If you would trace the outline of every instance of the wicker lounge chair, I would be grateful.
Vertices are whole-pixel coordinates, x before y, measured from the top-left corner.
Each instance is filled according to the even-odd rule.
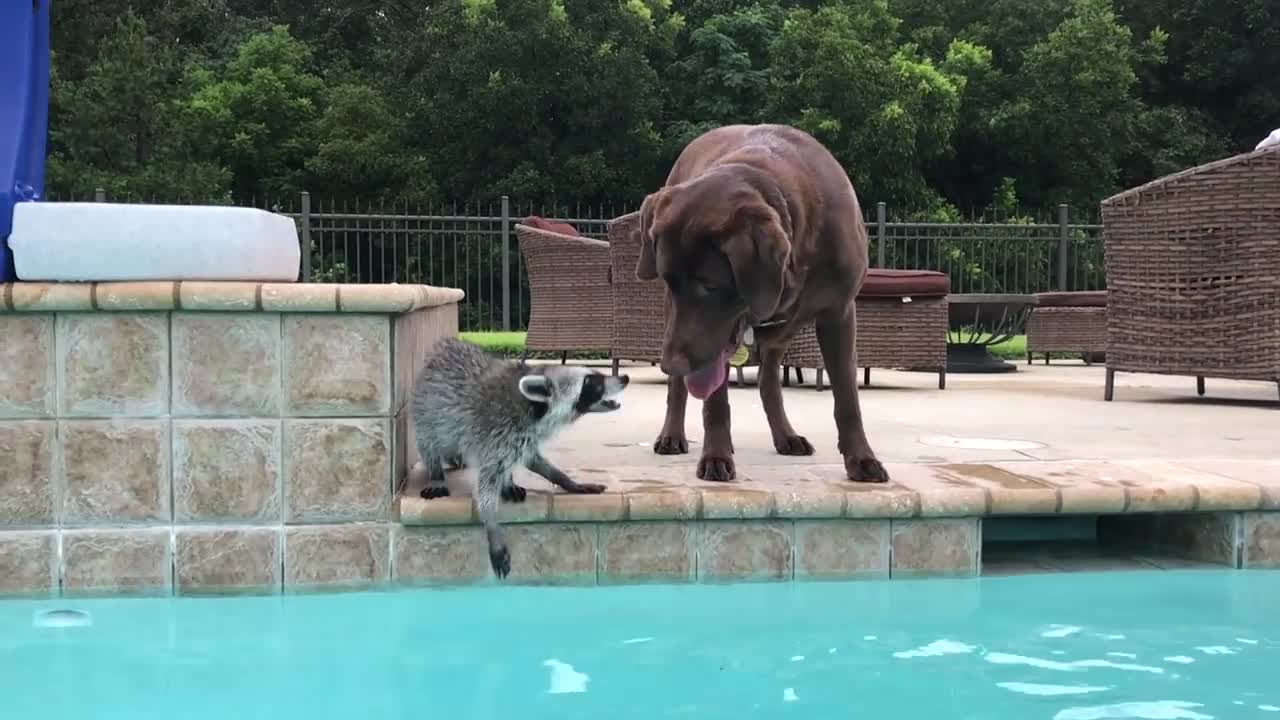
[[[1206,377],[1273,381],[1280,387],[1280,145],[1197,166],[1131,189],[1102,201],[1102,213],[1108,292],[1105,400],[1113,400],[1115,372],[1131,372],[1194,376],[1202,396]]]
[[[949,278],[946,274],[933,271],[870,269],[856,303],[856,349],[858,366],[864,368],[864,384],[870,384],[871,367],[894,369],[928,370],[938,372],[938,389],[945,389],[946,382]],[[816,370],[816,390],[824,390],[823,375],[825,368],[814,328],[810,326],[801,331],[792,342],[783,358],[784,376],[789,380],[788,368],[796,367],[798,380],[801,367]]]
[[[609,244],[599,240],[533,227],[530,219],[515,228],[530,286],[530,315],[525,346],[526,352],[560,352],[562,364],[571,351],[608,351],[612,340],[613,322]]]
[[[1049,364],[1049,353],[1081,353],[1086,363],[1090,363],[1096,354],[1105,352],[1107,327],[1107,291],[1042,292],[1035,296],[1037,301],[1027,321],[1026,332],[1027,362],[1032,363],[1034,353],[1043,353],[1045,364]]]

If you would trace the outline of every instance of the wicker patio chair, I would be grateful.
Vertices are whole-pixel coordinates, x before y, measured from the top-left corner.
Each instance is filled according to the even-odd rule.
[[[603,241],[533,227],[529,224],[522,223],[515,226],[519,246],[529,280],[530,294],[530,314],[525,347],[526,352],[560,352],[562,364],[573,351],[609,351],[613,333],[613,322],[609,244]]]
[[[1194,376],[1202,396],[1206,377],[1272,381],[1280,388],[1280,146],[1273,146],[1188,169],[1131,189],[1101,202],[1108,287],[1105,401],[1113,400],[1115,372],[1130,372]]]
[[[856,362],[864,371],[864,384],[869,386],[871,368],[926,370],[938,372],[938,389],[945,389],[947,334],[949,323],[947,299],[949,279],[945,273],[917,270],[873,269],[869,270],[856,302]],[[816,370],[816,390],[823,391],[825,367],[813,325],[802,330],[793,340],[782,361],[786,378],[788,368],[796,367],[798,380],[801,367]]]
[[[1050,361],[1049,353],[1081,353],[1087,365],[1096,354],[1105,352],[1107,327],[1107,291],[1041,292],[1036,295],[1037,303],[1031,310],[1026,327],[1026,348],[1028,365],[1032,362],[1034,353],[1043,353],[1046,366]]]
[[[640,281],[635,276],[641,245],[639,211],[613,219],[608,228],[612,281],[611,288],[613,321],[610,351],[614,375],[618,373],[621,360],[655,363],[660,361],[665,330],[668,302],[664,283],[657,281]]]

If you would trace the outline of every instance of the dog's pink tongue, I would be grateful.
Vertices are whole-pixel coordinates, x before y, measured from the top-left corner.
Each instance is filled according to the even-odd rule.
[[[685,383],[690,394],[698,400],[705,400],[726,382],[728,372],[727,363],[732,354],[732,349],[723,350],[718,359],[706,367],[690,374],[685,377]]]

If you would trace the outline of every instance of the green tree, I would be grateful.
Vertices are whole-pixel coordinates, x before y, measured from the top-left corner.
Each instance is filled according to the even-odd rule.
[[[400,57],[405,84],[400,90],[413,105],[414,133],[426,152],[444,192],[453,197],[491,198],[505,193],[525,200],[557,198],[590,202],[637,196],[653,183],[661,141],[656,124],[660,107],[659,82],[646,56],[653,44],[672,41],[666,5],[656,0],[446,0],[431,8],[420,30],[402,39],[409,52]]]
[[[331,195],[390,196],[409,201],[422,202],[432,199],[437,191],[424,154],[410,147],[407,116],[383,94],[369,85],[357,82],[346,82],[329,89],[325,110],[316,123],[315,134],[317,145],[314,153],[306,161],[307,178],[306,187],[310,192]]]
[[[194,69],[192,80],[198,88],[188,103],[186,114],[203,135],[209,147],[232,171],[234,191],[239,198],[280,196],[300,191],[306,158],[313,154],[315,122],[320,113],[318,103],[323,91],[323,81],[312,71],[309,47],[292,37],[286,28],[279,25],[266,33],[255,34],[245,41],[220,75],[203,68]]]
[[[770,49],[782,30],[785,12],[777,2],[763,2],[712,15],[688,34],[682,56],[664,73],[673,120],[668,128],[669,156],[673,159],[680,149],[702,132],[720,125],[758,122],[766,119],[762,99],[768,95],[770,76]]]
[[[1137,95],[1137,70],[1141,64],[1159,59],[1163,37],[1156,32],[1143,45],[1135,44],[1131,30],[1120,23],[1109,0],[1072,0],[1070,14],[1048,36],[1029,49],[1013,80],[1024,89],[1022,96],[1005,102],[999,122],[1011,144],[1019,189],[1043,206],[1058,202],[1089,207],[1119,186],[1121,163],[1135,139],[1145,107]]]
[[[898,20],[890,14],[884,0],[833,3],[814,11],[798,8],[790,13],[772,53],[772,79],[769,99],[770,117],[804,128],[823,141],[846,166],[863,201],[881,201],[922,209],[938,206],[942,199],[925,181],[924,168],[950,151],[966,77],[922,57],[914,46],[901,42]],[[976,54],[957,48],[970,62],[981,61]]]
[[[1117,0],[1118,12],[1140,37],[1155,32],[1167,33],[1167,61],[1143,75],[1143,93],[1156,105],[1175,109],[1182,120],[1171,131],[1190,145],[1169,150],[1195,155],[1194,147],[1218,148],[1223,139],[1231,151],[1248,151],[1280,123],[1280,12],[1280,3],[1272,0]]]
[[[184,82],[183,59],[178,50],[149,33],[146,21],[127,11],[98,43],[98,51],[76,80],[67,77],[58,53],[51,80],[50,155],[48,163],[48,187],[52,194],[83,197],[102,187],[113,197],[213,200],[226,195],[230,175],[216,160],[200,158],[193,129],[183,122],[181,108],[190,90]]]

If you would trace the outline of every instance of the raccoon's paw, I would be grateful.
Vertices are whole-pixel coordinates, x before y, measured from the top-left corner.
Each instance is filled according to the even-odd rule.
[[[514,483],[502,488],[501,494],[501,498],[506,501],[514,503],[520,503],[525,502],[527,495],[526,489]]]
[[[429,500],[449,496],[450,492],[449,487],[442,485],[429,485],[420,491],[420,496],[424,499]]]
[[[607,489],[605,485],[592,483],[575,483],[567,492],[578,494],[598,494],[603,493]]]
[[[506,545],[499,548],[491,548],[489,552],[492,567],[495,574],[500,579],[504,579],[510,572],[511,563],[510,552]]]

